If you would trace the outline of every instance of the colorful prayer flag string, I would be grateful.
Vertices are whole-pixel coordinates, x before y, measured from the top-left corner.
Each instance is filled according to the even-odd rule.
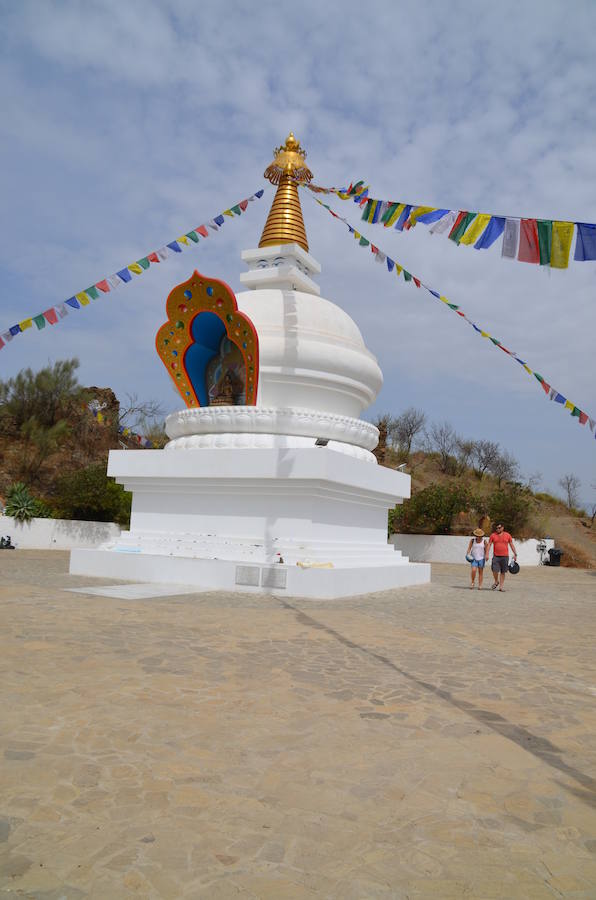
[[[205,224],[200,225],[158,249],[119,270],[114,274],[106,277],[61,303],[51,307],[37,315],[26,318],[0,334],[0,350],[15,337],[35,325],[38,330],[43,330],[47,324],[54,325],[68,314],[70,309],[79,309],[104,294],[111,292],[121,285],[133,281],[133,275],[140,275],[149,268],[151,264],[157,264],[167,259],[171,253],[181,253],[183,248],[199,243],[199,236],[206,239],[211,233],[207,230],[217,231],[224,224],[226,216],[232,218],[239,216],[247,210],[249,202],[263,197],[264,189],[260,189],[249,197],[221,213]]]
[[[596,224],[589,223],[507,216],[432,207],[377,199],[369,196],[369,190],[361,181],[347,188],[330,188],[309,184],[308,188],[314,193],[334,194],[345,201],[351,199],[362,208],[362,220],[372,224],[381,224],[405,232],[420,222],[429,225],[431,234],[444,233],[457,245],[464,244],[479,249],[488,249],[502,236],[502,257],[561,269],[568,268],[574,232],[577,233],[574,256],[575,261],[596,260]]]
[[[526,361],[522,359],[514,352],[505,347],[502,342],[493,336],[470,319],[457,304],[452,303],[444,296],[426,284],[382,251],[361,234],[343,217],[334,212],[329,206],[317,197],[313,197],[316,203],[323,207],[335,218],[343,222],[361,247],[369,247],[377,262],[386,264],[388,273],[395,271],[398,277],[403,275],[405,282],[413,282],[417,288],[423,288],[435,298],[444,304],[464,320],[482,337],[486,339],[521,365],[525,371],[536,379],[549,399],[562,405],[570,411],[572,417],[576,417],[581,425],[588,424],[590,430],[596,439],[596,418],[590,416],[569,400],[528,365]]]

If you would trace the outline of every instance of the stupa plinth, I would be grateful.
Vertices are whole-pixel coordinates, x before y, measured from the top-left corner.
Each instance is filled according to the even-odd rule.
[[[309,252],[297,186],[312,179],[301,146],[291,133],[264,174],[278,187],[258,248],[241,253],[249,270],[239,277],[247,289],[235,296],[226,283],[195,272],[188,281],[174,288],[167,300],[168,321],[157,331],[157,350],[185,403],[185,408],[169,416],[165,427],[170,440],[164,450],[111,451],[107,472],[133,494],[130,531],[99,550],[76,550],[71,555],[71,572],[196,585],[198,590],[238,590],[331,599],[429,581],[430,566],[411,563],[387,542],[387,511],[410,494],[410,476],[378,465],[372,452],[378,441],[378,430],[359,416],[377,397],[383,375],[354,321],[337,305],[321,297],[316,278],[322,268]]]

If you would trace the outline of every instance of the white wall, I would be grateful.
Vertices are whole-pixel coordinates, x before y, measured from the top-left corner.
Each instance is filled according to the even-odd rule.
[[[470,538],[463,536],[400,534],[395,534],[390,537],[390,542],[413,562],[431,562],[464,563],[467,548]],[[534,539],[519,541],[514,538],[514,542],[518,555],[519,566],[539,566],[540,556],[536,548],[538,541]],[[548,538],[545,542],[548,549],[554,547],[554,541]]]
[[[0,536],[11,535],[12,543],[19,549],[54,549],[95,548],[107,541],[118,537],[121,531],[120,527],[112,523],[42,518],[35,518],[25,523],[18,522],[12,517],[0,516]]]

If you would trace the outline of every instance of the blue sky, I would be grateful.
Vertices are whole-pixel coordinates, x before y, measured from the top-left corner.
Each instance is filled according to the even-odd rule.
[[[596,4],[589,0],[486,4],[471,2],[227,2],[56,2],[1,2],[0,100],[2,227],[0,246],[0,331],[60,301],[206,220],[265,185],[261,174],[290,128],[303,141],[317,183],[338,185],[362,177],[379,197],[512,215],[596,221],[594,154],[596,143]],[[322,263],[321,292],[352,314],[384,372],[385,384],[371,415],[416,405],[434,421],[449,420],[463,436],[496,440],[517,457],[525,474],[542,472],[544,489],[554,489],[564,471],[578,474],[585,503],[596,494],[596,440],[545,396],[537,384],[515,363],[426,294],[384,273],[328,214],[304,196],[303,209],[312,254]],[[561,272],[501,259],[498,246],[487,252],[460,247],[420,226],[406,234],[365,225],[360,230],[398,261],[454,301],[579,406],[595,416],[596,263],[578,263]],[[241,249],[256,246],[274,193],[270,190],[219,234],[43,332],[29,331],[0,351],[0,378],[74,354],[81,360],[80,381],[160,400],[169,412],[180,405],[154,349],[154,335],[164,319],[166,293],[197,268],[240,289]],[[335,208],[358,223],[358,207],[336,201]]]

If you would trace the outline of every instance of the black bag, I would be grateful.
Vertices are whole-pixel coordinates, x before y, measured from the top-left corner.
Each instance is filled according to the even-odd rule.
[[[512,574],[516,574],[520,572],[520,567],[516,560],[512,561],[514,562],[509,563],[508,567],[508,571]]]

